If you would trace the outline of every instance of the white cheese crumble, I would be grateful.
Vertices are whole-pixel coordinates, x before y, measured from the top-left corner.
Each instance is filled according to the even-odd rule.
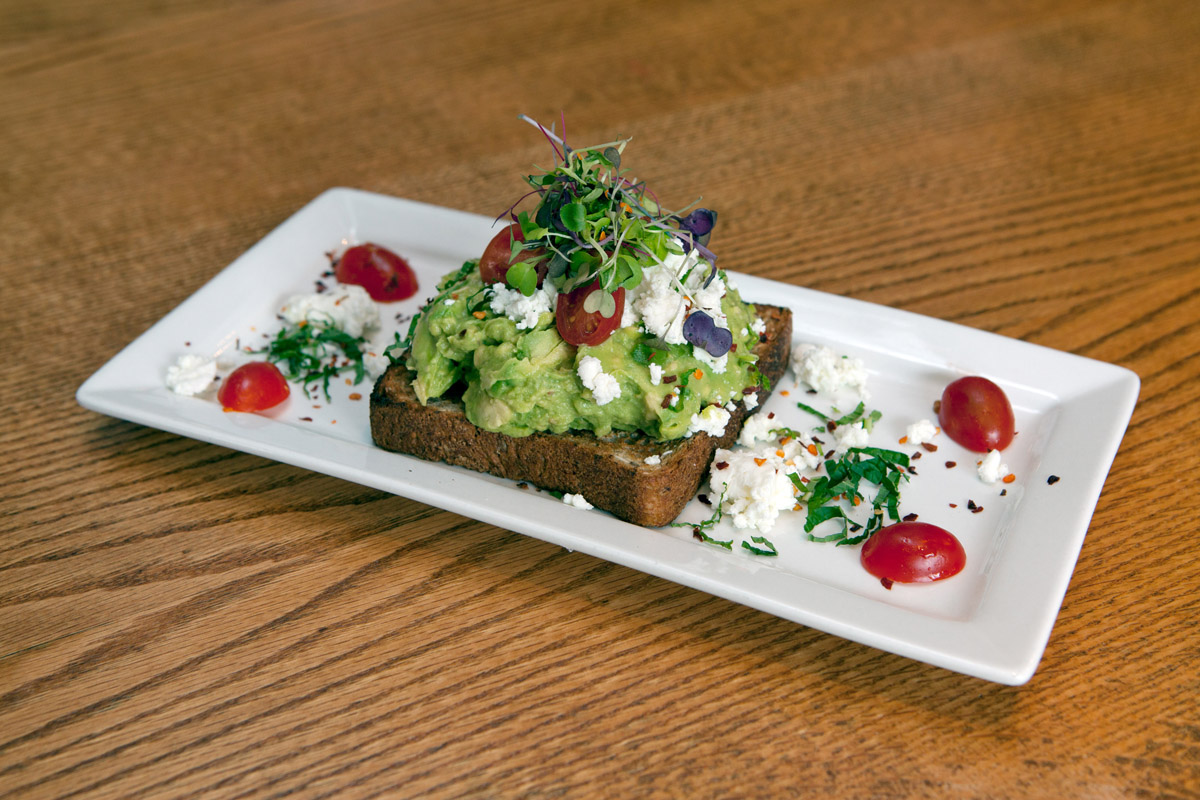
[[[912,424],[907,427],[905,436],[907,444],[916,445],[920,445],[931,441],[940,431],[929,419],[923,419]]]
[[[994,484],[1010,473],[1007,465],[1001,462],[1001,455],[1000,451],[994,449],[989,451],[983,460],[978,463],[978,475],[981,480],[988,484]]]
[[[166,387],[177,394],[191,396],[202,393],[212,385],[216,376],[217,365],[213,359],[194,354],[186,354],[179,357],[176,362],[166,369]]]
[[[758,407],[759,403],[756,391],[743,395],[743,404],[747,410],[752,410]]]
[[[649,366],[650,379],[651,385],[660,385],[662,380],[663,370],[661,366],[652,362]]]
[[[687,435],[693,435],[702,432],[714,437],[718,437],[723,435],[727,424],[730,419],[730,413],[720,406],[714,405],[709,405],[697,414],[693,414],[688,428]]]
[[[592,391],[593,397],[598,406],[602,406],[621,396],[621,390],[618,381],[611,375],[603,371],[602,364],[599,359],[593,356],[584,356],[577,366],[577,373],[584,387]]]
[[[298,325],[302,322],[335,327],[353,337],[365,336],[363,332],[379,328],[379,312],[375,303],[360,285],[338,284],[324,292],[305,295],[295,295],[288,299],[280,312],[285,321],[293,325]]]
[[[385,355],[378,354],[374,352],[365,352],[363,355],[363,365],[368,375],[373,379],[377,378],[387,370],[391,363],[389,358]]]
[[[724,374],[728,366],[728,353],[722,355],[716,358],[712,357],[708,352],[701,347],[693,345],[693,355],[699,361],[709,367],[714,374]]]
[[[562,497],[562,503],[584,510],[594,509],[594,506],[586,500],[582,494],[565,493]]]
[[[661,264],[644,266],[642,282],[626,294],[626,313],[622,319],[622,325],[635,324],[639,316],[645,331],[671,344],[687,344],[683,332],[683,325],[687,315],[697,310],[706,312],[717,327],[728,328],[728,322],[720,302],[728,289],[719,274],[705,287],[710,271],[710,265],[701,259],[697,251],[686,254],[670,251]],[[713,359],[701,348],[693,346],[694,354],[712,366],[718,374],[725,371],[725,363],[715,364],[720,359]]]
[[[745,447],[752,447],[758,442],[772,439],[771,429],[782,427],[778,421],[768,418],[768,414],[760,413],[751,416],[745,421],[739,435],[738,444]]]
[[[556,301],[557,293],[551,281],[546,281],[527,298],[518,290],[510,288],[503,284],[498,283],[491,286],[490,307],[493,313],[504,316],[515,322],[518,330],[532,329],[538,324],[541,313],[553,311]]]
[[[869,397],[866,387],[868,376],[865,366],[860,358],[839,357],[828,347],[805,343],[793,347],[791,360],[793,369],[798,379],[820,392],[834,392],[844,387],[852,388],[864,399]]]
[[[795,488],[788,475],[791,470],[775,457],[765,457],[752,451],[717,449],[709,476],[712,493],[722,497],[720,509],[731,518],[735,527],[741,529],[753,528],[766,533],[773,528],[780,512],[791,509],[795,504]]]
[[[652,466],[661,464],[661,455],[655,454],[645,458],[644,463]]]
[[[834,431],[834,435],[839,444],[842,448],[865,447],[869,441],[869,433],[860,421],[852,424],[842,425],[838,426]]]
[[[760,318],[755,318],[750,327],[752,331],[760,336],[766,332],[766,323]]]

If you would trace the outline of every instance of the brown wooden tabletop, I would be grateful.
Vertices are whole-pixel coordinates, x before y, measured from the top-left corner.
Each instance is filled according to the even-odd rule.
[[[1200,797],[1200,571],[1196,561],[1200,318],[1200,4],[1178,1],[599,3],[583,5],[437,0],[234,4],[15,0],[0,7],[0,237],[3,329],[14,345],[0,367],[5,457],[0,472],[0,797],[564,796],[573,797]],[[638,172],[666,198],[704,201],[721,212],[720,248],[730,268],[976,327],[1130,368],[1142,378],[1140,401],[1110,472],[1039,671],[1023,687],[1000,686],[862,646],[660,579],[380,491],[86,411],[73,393],[96,369],[297,209],[330,186],[350,186],[495,216],[546,147],[515,115],[556,119],[562,111],[578,143],[634,134]]]

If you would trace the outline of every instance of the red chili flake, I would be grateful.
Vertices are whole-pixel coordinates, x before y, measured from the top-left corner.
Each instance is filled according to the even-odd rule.
[[[981,506],[976,506],[973,510],[972,508],[972,513],[979,513],[983,511],[985,509]]]
[[[191,342],[189,341],[185,341],[185,346],[189,347],[191,346]]]
[[[939,399],[934,401],[933,407],[933,411],[936,415],[940,413],[941,405],[941,400]]]
[[[917,460],[921,458],[922,457],[922,453],[918,451],[919,452],[914,452],[911,457],[912,460]]]
[[[661,407],[665,409],[670,407],[672,398],[676,396],[672,393],[668,393],[662,400]]]
[[[319,280],[315,282],[316,288],[316,293],[320,294],[325,292],[328,287],[321,281]]]
[[[1007,495],[1007,489],[1002,489],[999,496],[1001,496],[1002,497]]]
[[[973,510],[977,507],[974,501],[969,499],[968,501],[967,508],[971,510]]]
[[[699,541],[703,541],[703,533],[701,528],[697,526],[693,526],[693,537]]]
[[[662,377],[662,383],[667,384],[673,383],[678,380],[678,375],[670,375]]]
[[[956,508],[958,507],[956,503],[949,503],[949,507],[952,508]]]
[[[810,388],[806,392],[806,394],[813,395],[819,394],[818,393],[818,391]]]
[[[716,469],[721,470],[727,469],[729,466],[728,462],[722,461],[715,464]]]
[[[906,470],[909,474],[916,475],[917,475],[917,472],[915,467],[911,465],[906,466]]]
[[[732,352],[736,352],[737,350],[737,344],[733,343],[730,348]]]
[[[828,420],[826,424],[826,428],[828,432],[833,433],[836,429],[838,427],[836,421],[832,420]]]
[[[766,343],[768,336],[764,333],[759,335],[759,342],[762,343]]]
[[[711,501],[707,495],[708,494],[700,493],[697,498],[700,502],[708,506],[712,505]]]
[[[775,413],[773,412],[769,412],[767,416],[768,419],[774,419],[775,415]]]
[[[310,417],[302,417],[301,416],[300,421],[311,422],[314,420]]]
[[[348,395],[349,399],[355,401],[363,399],[361,393],[355,392]]]
[[[908,522],[916,521],[918,518],[918,513],[909,513],[902,518],[903,521]]]
[[[948,469],[953,468],[957,466],[957,463],[954,461],[946,461],[944,466]]]
[[[1060,477],[1056,475],[1050,475],[1047,480],[1047,484],[1052,485],[1056,483],[1060,480]]]
[[[927,442],[923,442],[921,446],[928,452],[935,452],[938,450],[938,446],[935,444]]]
[[[884,577],[880,579],[880,581],[883,587],[888,590],[891,590],[894,582],[888,578]]]
[[[743,388],[742,393],[743,395],[747,395],[752,394],[756,392],[759,387],[752,385]]]

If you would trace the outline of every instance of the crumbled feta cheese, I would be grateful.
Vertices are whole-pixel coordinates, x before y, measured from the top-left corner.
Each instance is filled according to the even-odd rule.
[[[712,357],[708,352],[701,347],[693,345],[693,354],[696,359],[709,367],[714,374],[723,374],[726,372],[728,363],[728,353],[716,358]]]
[[[452,306],[457,301],[453,298],[447,298],[443,303],[443,305],[448,306]]]
[[[923,419],[908,426],[906,430],[906,439],[908,444],[915,445],[920,445],[930,441],[935,436],[939,433],[939,429],[928,419]]]
[[[743,395],[743,404],[747,410],[752,410],[758,407],[759,403],[756,391]]]
[[[493,313],[504,316],[515,322],[518,330],[532,329],[538,324],[541,314],[553,310],[557,294],[551,282],[545,281],[542,286],[527,297],[518,290],[499,283],[491,285],[489,306]]]
[[[280,311],[285,321],[293,325],[303,322],[334,327],[353,337],[362,337],[365,331],[379,328],[379,312],[375,303],[361,286],[345,284],[337,284],[325,292],[306,295],[295,295],[289,298]]]
[[[756,334],[761,335],[765,333],[766,329],[766,323],[760,318],[756,317],[749,328]]]
[[[562,497],[562,503],[581,509],[588,510],[595,507],[586,500],[582,494],[565,493]]]
[[[730,418],[729,412],[717,405],[709,405],[697,414],[693,414],[688,428],[687,435],[703,432],[714,437],[718,437],[724,434],[725,428]]]
[[[192,396],[202,393],[212,385],[216,376],[216,364],[213,359],[194,354],[186,354],[179,357],[176,362],[167,368],[165,386],[176,394]]]
[[[863,447],[867,446],[869,439],[869,433],[860,421],[856,423],[838,426],[834,431],[834,435],[839,444],[842,448]]]
[[[644,463],[652,466],[661,464],[661,455],[655,454],[645,458]]]
[[[363,355],[363,365],[368,375],[373,379],[377,378],[387,370],[391,363],[389,358],[385,355],[379,354],[372,352],[365,352]]]
[[[792,367],[798,379],[817,391],[834,392],[844,387],[854,388],[859,395],[865,399],[869,396],[866,390],[867,372],[861,359],[843,356],[839,357],[828,347],[805,343],[792,348]]]
[[[759,413],[751,416],[745,421],[739,435],[738,444],[747,447],[753,447],[757,442],[769,440],[775,437],[769,432],[775,428],[781,427],[777,421],[768,418],[767,414]]]
[[[697,250],[686,254],[670,251],[661,264],[644,266],[642,282],[626,295],[626,307],[639,315],[646,331],[670,344],[686,344],[682,326],[687,315],[693,311],[705,311],[717,327],[728,328],[728,323],[720,302],[728,289],[719,274],[705,287],[710,271],[709,264],[701,259]],[[701,356],[702,348],[694,348],[695,354],[703,360],[707,353]],[[714,371],[724,372],[726,366],[722,365]],[[622,326],[627,322],[623,315]],[[709,356],[707,363],[713,363]]]
[[[795,488],[788,476],[790,470],[774,457],[765,457],[753,451],[717,449],[709,475],[712,494],[722,497],[721,510],[730,517],[735,527],[741,529],[754,528],[765,533],[772,529],[781,512],[792,508],[795,503]]]
[[[724,406],[725,410],[731,413],[736,411],[737,407],[735,403],[731,400],[726,402]]]
[[[663,370],[661,366],[657,364],[651,363],[649,366],[650,380],[651,384],[656,386],[661,384]]]
[[[989,451],[983,460],[978,463],[978,474],[980,479],[987,484],[993,484],[1009,474],[1009,467],[1001,462],[1001,456],[1000,451],[994,449]]]
[[[592,391],[595,402],[602,406],[621,396],[621,390],[618,381],[610,374],[603,372],[602,364],[599,359],[593,356],[584,356],[580,361],[577,367],[577,373],[584,387]]]

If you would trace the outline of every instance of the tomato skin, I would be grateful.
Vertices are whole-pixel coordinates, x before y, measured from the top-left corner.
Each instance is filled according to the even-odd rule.
[[[393,252],[373,243],[366,243],[351,247],[340,258],[335,269],[335,276],[340,283],[362,286],[373,300],[380,302],[394,302],[412,297],[418,289],[416,276],[407,262]]]
[[[523,233],[519,224],[514,223],[496,234],[486,247],[479,261],[479,270],[482,281],[486,284],[505,283],[508,269],[516,262],[512,260],[512,241],[524,242]],[[524,250],[517,256],[516,261],[524,261],[538,258],[545,252],[540,247],[529,250]],[[549,264],[544,260],[535,267],[538,274],[537,286],[541,286]]]
[[[625,289],[619,288],[612,294],[616,304],[615,314],[607,318],[599,312],[587,312],[584,308],[585,301],[592,292],[601,289],[597,280],[586,286],[580,286],[568,293],[561,293],[557,296],[556,315],[556,326],[560,335],[566,342],[575,346],[586,345],[593,346],[603,343],[619,326],[623,313],[625,298]]]
[[[222,383],[218,391],[217,397],[226,411],[250,412],[266,410],[280,404],[289,397],[290,391],[286,379],[275,365],[267,362],[249,362],[235,369]]]
[[[968,376],[957,380],[948,385],[942,395],[938,412],[939,422],[942,429],[952,440],[972,451],[985,453],[992,449],[1003,450],[1011,443],[1015,434],[1015,421],[1011,404],[1001,388],[988,379],[977,376]]]
[[[860,555],[860,563],[872,576],[900,583],[927,582],[943,580],[959,573],[965,567],[966,555],[961,543],[949,532],[937,526],[920,522],[901,522],[882,528],[864,543]]]

